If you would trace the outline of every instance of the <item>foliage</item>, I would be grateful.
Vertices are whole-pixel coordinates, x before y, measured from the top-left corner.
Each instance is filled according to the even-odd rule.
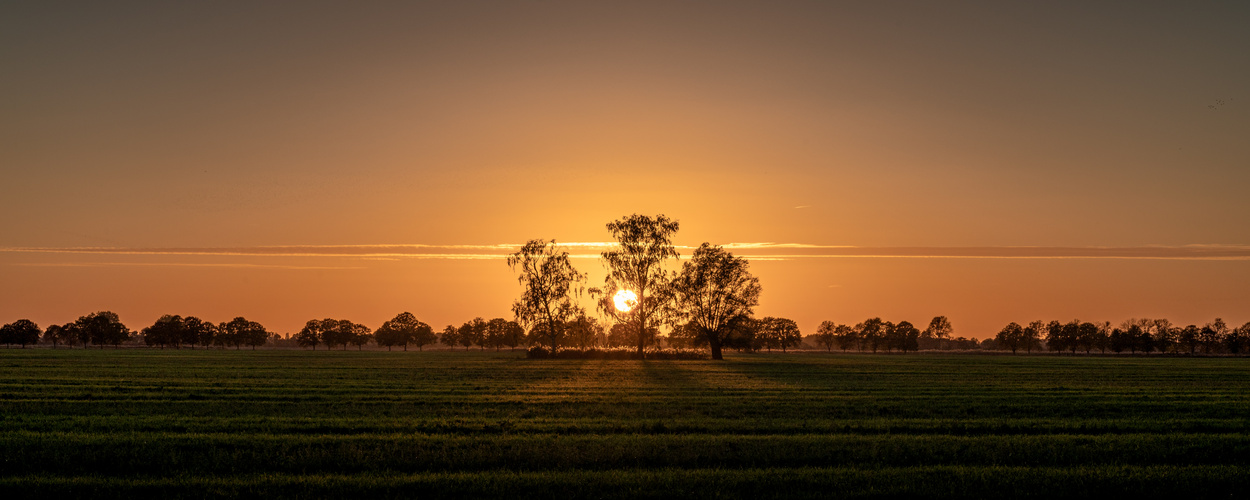
[[[28,319],[20,319],[12,323],[6,324],[0,328],[0,342],[7,345],[14,344],[20,344],[24,349],[27,344],[36,344],[43,332],[34,322]]]
[[[592,289],[599,311],[621,322],[634,322],[638,325],[633,332],[649,332],[654,328],[653,319],[661,320],[668,309],[664,306],[669,300],[669,284],[671,277],[662,266],[668,258],[678,259],[679,255],[672,241],[672,236],[679,230],[679,223],[661,214],[655,217],[633,214],[611,222],[605,225],[619,245],[614,249],[602,252],[601,256],[607,272],[603,288]],[[612,297],[620,290],[629,290],[637,294],[636,304],[627,314],[617,310]],[[643,356],[650,336],[639,334],[636,338],[638,355]]]
[[[558,250],[554,241],[530,240],[517,252],[507,258],[508,267],[519,272],[518,280],[523,289],[521,298],[514,302],[512,309],[518,323],[534,332],[539,332],[542,340],[554,350],[558,347],[563,334],[563,325],[581,313],[582,309],[574,300],[582,293],[586,277],[572,266],[567,251]]]
[[[75,322],[75,330],[84,345],[89,341],[93,344],[99,346],[110,345],[117,346],[128,339],[130,335],[129,329],[121,323],[117,314],[110,311],[102,311],[80,317]]]
[[[681,271],[670,281],[668,294],[672,299],[672,310],[667,314],[675,324],[684,324],[686,328],[692,328],[710,347],[712,359],[723,359],[722,352],[723,343],[732,331],[732,325],[735,320],[751,316],[762,289],[758,279],[750,274],[748,260],[733,255],[722,248],[705,242],[695,251],[690,260],[683,264]]]

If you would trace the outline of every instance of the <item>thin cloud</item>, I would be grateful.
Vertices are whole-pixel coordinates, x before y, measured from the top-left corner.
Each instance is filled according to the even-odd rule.
[[[1250,246],[1201,244],[1178,246],[1102,247],[986,246],[978,247],[867,247],[768,242],[733,242],[722,246],[754,261],[838,258],[1047,259],[1141,259],[1164,260],[1250,260]],[[14,247],[0,248],[0,252],[34,254],[77,254],[151,256],[277,257],[296,258],[337,258],[363,260],[441,259],[446,260],[500,260],[519,248],[520,244],[466,245],[400,244],[370,244],[366,245],[309,245],[234,247],[164,248],[86,247]],[[601,257],[595,250],[605,250],[618,246],[613,242],[570,242],[557,245],[572,250],[583,250],[569,255],[573,258],[590,259]],[[679,245],[678,250],[689,250],[695,247]]]
[[[63,262],[59,263],[15,263],[11,265],[25,267],[68,267],[77,268],[100,267],[166,267],[231,268],[272,269],[293,270],[357,270],[366,268],[357,266],[307,266],[239,263],[177,263],[173,262],[165,263],[139,262]]]

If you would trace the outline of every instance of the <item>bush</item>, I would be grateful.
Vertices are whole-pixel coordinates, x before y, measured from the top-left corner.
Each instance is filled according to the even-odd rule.
[[[641,359],[635,349],[627,348],[595,348],[585,349],[561,348],[554,351],[541,346],[534,346],[527,350],[526,357],[532,359],[605,359],[618,360]],[[709,359],[709,355],[706,351],[690,349],[657,349],[645,351],[645,359],[660,360],[686,360]]]

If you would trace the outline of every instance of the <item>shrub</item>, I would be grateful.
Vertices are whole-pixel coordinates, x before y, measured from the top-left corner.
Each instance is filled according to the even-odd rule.
[[[622,347],[618,348],[595,348],[583,349],[561,348],[553,352],[548,348],[540,346],[534,346],[527,350],[526,357],[532,359],[603,359],[618,360],[641,359],[635,349]],[[708,353],[702,350],[686,349],[670,349],[649,350],[645,352],[645,359],[662,360],[686,360],[709,359]]]

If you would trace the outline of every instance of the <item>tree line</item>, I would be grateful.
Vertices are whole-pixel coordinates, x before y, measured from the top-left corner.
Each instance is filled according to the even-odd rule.
[[[1232,329],[1221,317],[1200,327],[1192,324],[1182,327],[1173,324],[1167,319],[1131,318],[1114,327],[1110,322],[1093,323],[1074,320],[1065,323],[1057,321],[1034,321],[1024,325],[1013,322],[1004,327],[994,338],[999,348],[1013,352],[1039,350],[1079,352],[1152,353],[1208,353],[1245,354],[1250,348],[1250,322]]]

